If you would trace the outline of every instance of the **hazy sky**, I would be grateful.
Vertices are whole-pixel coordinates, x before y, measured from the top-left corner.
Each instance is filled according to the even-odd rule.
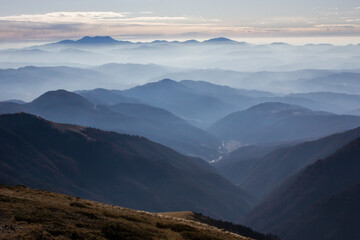
[[[0,41],[25,41],[39,40],[50,41],[68,38],[74,39],[87,35],[110,35],[119,39],[188,39],[192,38],[201,39],[224,36],[236,39],[257,38],[287,38],[300,37],[328,39],[337,37],[348,38],[355,42],[360,42],[360,0],[101,0],[58,0],[0,0]]]

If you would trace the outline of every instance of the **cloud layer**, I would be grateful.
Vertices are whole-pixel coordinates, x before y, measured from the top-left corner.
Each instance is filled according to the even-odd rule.
[[[328,13],[318,17],[304,17],[300,16],[286,17],[278,17],[259,19],[230,22],[225,20],[213,18],[207,18],[195,16],[158,16],[152,12],[141,12],[137,13],[127,12],[98,12],[94,11],[84,12],[53,12],[42,14],[36,14],[5,16],[0,17],[0,40],[48,40],[66,38],[75,38],[87,35],[108,35],[126,38],[167,38],[171,37],[204,38],[216,36],[241,37],[281,37],[304,36],[360,36],[360,19],[351,15],[346,16],[337,14],[338,9],[329,9]],[[353,11],[359,11],[357,6]]]

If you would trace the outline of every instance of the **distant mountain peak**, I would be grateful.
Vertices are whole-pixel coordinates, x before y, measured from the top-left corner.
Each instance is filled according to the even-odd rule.
[[[47,92],[42,95],[31,102],[31,104],[33,104],[44,107],[54,106],[61,105],[72,105],[93,106],[93,104],[81,96],[75,93],[66,91],[67,90],[59,89],[61,90],[49,91]]]
[[[158,83],[165,84],[178,84],[178,82],[174,80],[166,78],[167,79],[163,79],[159,81],[158,82]]]
[[[65,40],[61,40],[63,41],[56,42],[56,44],[72,44],[76,41],[67,39]]]
[[[264,102],[266,103],[261,103],[252,107],[251,107],[245,111],[257,110],[261,110],[264,111],[269,110],[271,111],[276,110],[280,111],[289,110],[306,110],[311,111],[307,109],[299,106],[280,102]]]
[[[289,45],[289,44],[282,42],[272,42],[271,45]]]
[[[109,36],[85,36],[78,40],[64,40],[56,43],[59,44],[110,44],[127,43],[131,43],[127,41],[119,41]]]
[[[144,87],[163,87],[168,88],[166,87],[176,88],[180,87],[183,88],[187,88],[187,87],[176,81],[171,79],[166,78],[155,82],[151,82],[147,84],[141,86],[137,86],[141,88]]]
[[[109,36],[96,36],[92,37],[88,36],[86,36],[77,41],[79,43],[92,44],[109,43],[115,43],[118,41]]]
[[[166,78],[167,79],[163,79],[155,82],[151,82],[141,86],[137,86],[139,87],[150,86],[176,86],[180,85],[180,83],[174,80]]]
[[[166,40],[155,40],[150,43],[170,43]]]
[[[202,41],[205,43],[235,43],[237,42],[228,38],[223,37],[219,37],[217,38],[213,38],[208,40]]]
[[[188,44],[192,43],[196,43],[194,44],[199,43],[199,41],[192,39],[191,40],[187,40],[182,43],[190,43]]]

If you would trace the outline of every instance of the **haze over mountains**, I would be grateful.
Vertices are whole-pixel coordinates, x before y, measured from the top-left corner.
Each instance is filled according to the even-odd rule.
[[[188,68],[220,68],[239,71],[258,71],[267,70],[274,71],[308,69],[359,69],[358,58],[360,45],[352,45],[352,51],[344,51],[348,46],[320,45],[308,45],[298,46],[286,44],[271,44],[257,45],[244,42],[236,42],[222,37],[201,42],[195,41],[186,41],[182,42],[176,41],[170,42],[166,41],[138,42],[118,41],[107,36],[102,37],[85,37],[76,41],[67,40],[56,43],[36,46],[23,49],[2,50],[0,62],[33,62],[35,56],[38,63],[61,62],[71,62],[75,64],[98,65],[113,62],[128,62],[145,64],[152,63],[161,65],[180,66]]]
[[[52,67],[42,67],[28,66],[16,69],[4,69],[0,70],[1,101],[12,98],[22,99],[27,101],[47,91],[57,89],[62,89],[73,90],[98,88],[98,87],[114,89],[124,89],[139,83],[145,82],[150,78],[164,74],[169,70],[159,70],[160,66],[151,65],[129,64],[116,64],[112,68],[112,64],[89,68],[81,68],[56,66]],[[19,89],[20,84],[23,88]],[[23,90],[28,88],[30,91]]]
[[[82,98],[74,93],[70,94],[64,91],[50,92],[27,104],[1,103],[0,110],[4,113],[11,113],[23,111],[39,115],[54,121],[84,125],[144,136],[173,148],[183,153],[202,157],[209,160],[217,159],[224,151],[221,141],[231,150],[230,144],[237,146],[246,144],[291,142],[317,138],[354,128],[360,125],[360,118],[355,116],[338,115],[330,113],[313,111],[298,106],[281,103],[270,103],[266,101],[278,100],[285,102],[295,102],[305,105],[317,106],[324,105],[338,110],[357,106],[360,96],[334,93],[321,93],[295,94],[279,97],[263,91],[237,89],[205,82],[186,80],[179,82],[168,79],[159,81],[124,90],[114,90],[100,89],[76,91]],[[210,134],[191,125],[203,128],[208,127]],[[252,122],[254,127],[249,127],[248,122]],[[235,112],[247,108],[247,110]]]
[[[325,44],[290,45],[285,43],[257,44],[236,41],[222,37],[207,40],[135,42],[119,40],[106,36],[98,36],[58,42],[18,49],[0,50],[0,168],[0,184],[21,185],[54,191],[131,208],[150,211],[196,211],[196,216],[214,223],[206,215],[227,221],[243,224],[260,231],[278,234],[283,240],[310,239],[358,239],[359,202],[360,74],[360,44],[341,46]],[[217,225],[236,229],[240,226],[215,220]],[[4,198],[0,195],[0,211]],[[172,234],[171,229],[165,228],[165,232]]]
[[[115,90],[97,89],[89,91],[78,91],[84,98],[74,93],[63,91],[48,92],[30,103],[23,104],[4,102],[0,104],[1,113],[29,112],[57,122],[77,124],[144,136],[189,155],[201,157],[210,160],[218,158],[224,151],[222,141],[229,149],[229,144],[241,145],[248,144],[268,143],[272,142],[277,144],[312,139],[343,131],[360,126],[360,118],[356,116],[339,115],[323,112],[315,112],[298,106],[281,103],[266,103],[260,104],[243,111],[231,113],[255,102],[259,99],[248,95],[266,95],[262,92],[239,90],[202,82],[184,81],[180,83],[166,79],[161,81],[140,86],[123,91]],[[209,129],[209,133],[191,125],[203,128],[213,124]],[[249,127],[248,122],[252,122],[254,127]]]
[[[286,73],[284,79],[278,82],[276,75],[281,73],[247,73],[243,76],[237,76],[232,80],[232,76],[223,70],[215,70],[219,73],[213,73],[212,69],[200,70],[205,73],[200,76],[189,74],[188,70],[177,72],[174,76],[175,69],[156,65],[126,64],[109,64],[90,68],[60,67],[27,67],[16,69],[0,69],[0,100],[18,99],[29,101],[47,91],[58,89],[65,89],[70,91],[100,88],[121,90],[128,89],[137,85],[144,85],[149,82],[156,82],[169,77],[175,80],[179,80],[182,86],[186,86],[199,94],[218,99],[236,108],[235,110],[242,110],[262,102],[282,102],[301,106],[319,111],[327,111],[341,114],[348,113],[359,108],[359,98],[358,91],[359,85],[355,75],[350,75],[355,77],[351,84],[338,87],[342,80],[346,81],[347,73],[337,73],[338,77],[344,74],[344,78],[338,78],[339,83],[331,87],[326,83],[316,82],[312,83],[311,74],[305,78],[311,86],[304,90],[294,84],[299,73],[295,72]],[[278,93],[274,94],[268,91],[278,91],[277,86],[284,88]],[[324,71],[326,77],[332,78],[331,72]],[[180,81],[185,79],[204,80],[206,81]],[[224,85],[235,86],[232,88],[224,87]],[[208,82],[215,82],[214,86]],[[319,84],[323,87],[318,88]]]
[[[106,130],[111,130],[123,133],[134,134],[144,136],[166,145],[186,154],[194,156],[200,156],[206,159],[213,159],[218,158],[219,154],[220,140],[208,133],[187,123],[186,121],[165,110],[142,104],[124,103],[119,103],[111,106],[99,105],[89,101],[76,93],[68,92],[64,90],[58,90],[45,93],[31,102],[25,104],[9,103],[5,102],[0,104],[0,112],[5,113],[28,112],[56,122],[75,124],[94,127]]]
[[[185,80],[201,80],[243,89],[270,91],[284,94],[302,92],[338,92],[352,94],[358,94],[359,90],[358,77],[360,70],[358,60],[360,45],[351,45],[351,51],[346,50],[350,46],[318,45],[307,45],[297,46],[286,44],[273,44],[257,45],[220,38],[202,42],[195,41],[173,42],[164,41],[140,42],[118,41],[107,36],[103,37],[86,37],[77,41],[67,40],[56,43],[29,47],[21,49],[0,50],[0,68],[5,69],[0,72],[1,89],[8,89],[10,93],[2,91],[3,101],[12,97],[29,100],[46,91],[57,89],[77,90],[98,88],[121,89],[167,78],[178,81]],[[34,94],[30,98],[28,93],[16,91],[17,84],[22,84],[33,89]],[[23,68],[27,66],[48,67],[57,67],[54,69],[42,68],[31,69]],[[68,66],[72,69],[57,68],[59,66]],[[13,81],[7,82],[10,74]],[[52,81],[42,82],[47,78]],[[335,52],[327,51],[336,48]],[[64,76],[71,71],[72,75]]]
[[[288,146],[274,145],[263,145],[242,147],[232,152],[220,161],[213,163],[213,166],[234,183],[250,192],[261,199],[263,197],[285,179],[308,165],[313,163],[318,160],[327,157],[350,142],[360,137],[360,128],[356,128],[343,133],[339,133],[316,140]]]
[[[222,101],[218,98],[207,95],[200,94],[187,86],[169,79],[165,79],[161,81],[140,86],[124,91],[125,96],[131,97],[139,99],[143,102],[166,109],[189,121],[196,125],[203,126],[209,125],[209,124],[223,116],[235,110],[235,107],[227,103]]]
[[[236,141],[242,144],[277,143],[291,142],[322,137],[332,133],[341,132],[356,127],[360,125],[360,118],[355,116],[337,115],[325,112],[316,112],[298,106],[281,103],[268,102],[260,104],[243,111],[233,113],[214,123],[208,130],[225,141]]]

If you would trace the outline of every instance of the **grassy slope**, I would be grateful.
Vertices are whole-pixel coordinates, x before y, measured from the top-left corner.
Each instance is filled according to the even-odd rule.
[[[166,216],[154,213],[133,210],[120,207],[82,199],[66,195],[31,189],[22,186],[8,187],[0,184],[0,239],[111,239],[128,239],[135,240],[160,239],[217,240],[225,239],[229,240],[242,239],[249,239],[196,221]]]
[[[196,221],[216,227],[222,229],[238,234],[244,236],[259,240],[280,240],[276,235],[268,234],[263,234],[255,231],[250,228],[243,225],[238,224],[234,224],[230,222],[219,220],[213,219],[209,217],[205,216],[200,213],[197,213],[189,211],[186,211],[182,212],[169,212],[159,213],[165,216],[167,216],[179,218]]]

